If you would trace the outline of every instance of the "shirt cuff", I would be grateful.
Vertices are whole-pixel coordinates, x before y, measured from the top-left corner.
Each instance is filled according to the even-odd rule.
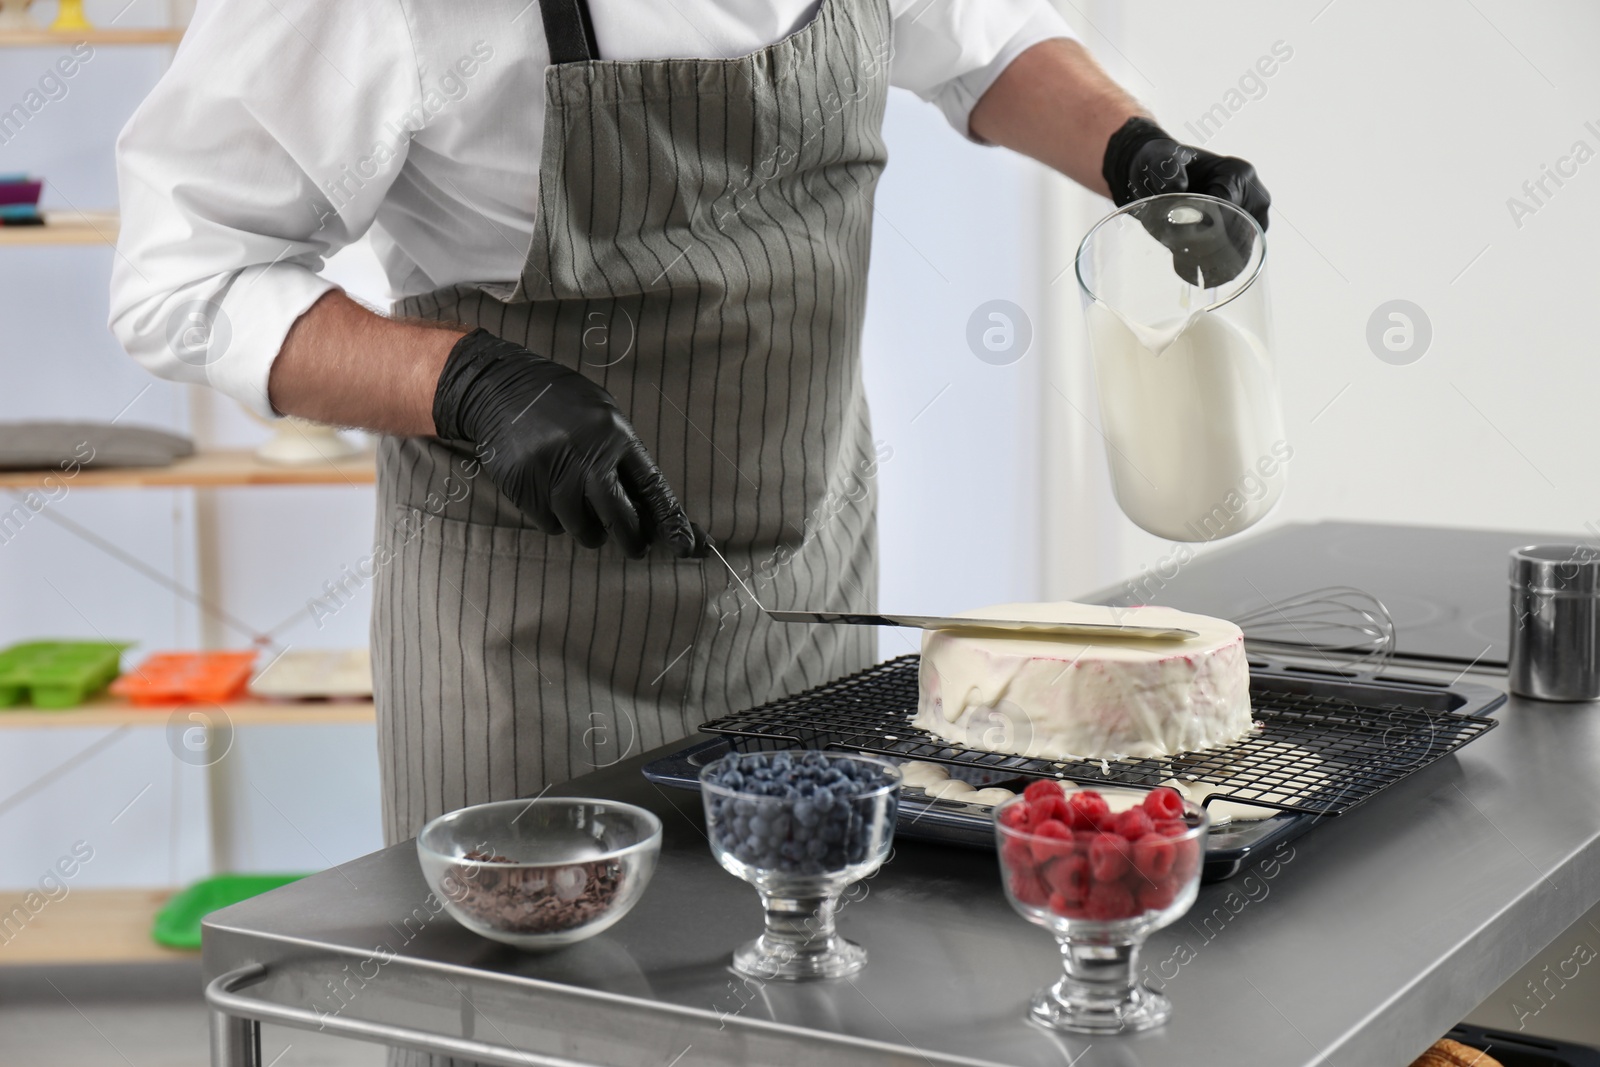
[[[1062,38],[1076,40],[1077,36],[1065,19],[1049,4],[1041,3],[1025,22],[988,64],[945,83],[932,100],[954,128],[969,140],[981,144],[989,143],[970,132],[970,113],[977,102],[1014,60],[1023,52],[1045,40]]]
[[[114,317],[110,325],[126,350],[151,373],[169,380],[207,385],[235,399],[252,412],[266,418],[278,418],[267,395],[270,370],[291,327],[320,297],[338,286],[301,266],[282,263],[252,267],[190,286]]]
[[[291,327],[309,308],[337,285],[301,267],[280,264],[247,268],[238,274],[220,306],[232,332],[225,350],[215,355],[209,366],[208,383],[262,417],[278,418],[267,395],[270,370]]]

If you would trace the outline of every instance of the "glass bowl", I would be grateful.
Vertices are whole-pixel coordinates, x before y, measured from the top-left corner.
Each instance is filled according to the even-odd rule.
[[[620,920],[640,898],[653,873],[661,847],[662,825],[653,813],[632,805],[603,799],[548,797],[481,804],[453,811],[428,822],[416,840],[419,860],[428,884],[456,920],[479,935],[521,948],[537,950],[568,945],[600,933]]]
[[[734,951],[733,969],[743,975],[763,979],[839,978],[856,973],[866,964],[866,950],[836,934],[834,922],[840,896],[849,885],[875,872],[890,854],[901,776],[893,763],[865,756],[809,750],[729,754],[703,768],[700,777],[708,834],[715,857],[726,870],[756,887],[767,917],[763,935]]]
[[[1001,875],[1010,904],[1026,919],[1050,930],[1061,944],[1064,977],[1036,994],[1029,1013],[1034,1020],[1055,1029],[1089,1033],[1116,1033],[1147,1029],[1165,1022],[1172,1012],[1169,999],[1135,979],[1138,951],[1149,934],[1172,923],[1190,908],[1197,896],[1208,822],[1206,811],[1167,789],[1152,792],[1122,788],[1063,788],[1059,783],[1040,781],[994,810]],[[1061,792],[1057,816],[1040,818],[1044,785]]]

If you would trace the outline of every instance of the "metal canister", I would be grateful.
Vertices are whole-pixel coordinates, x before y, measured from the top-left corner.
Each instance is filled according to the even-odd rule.
[[[1536,544],[1513,549],[1510,559],[1510,631],[1509,682],[1511,691],[1520,696],[1556,701],[1582,701],[1600,699],[1600,546],[1572,544]]]

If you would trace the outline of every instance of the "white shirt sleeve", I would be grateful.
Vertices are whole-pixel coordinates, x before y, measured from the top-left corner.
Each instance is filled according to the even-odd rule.
[[[411,133],[427,121],[410,33],[398,0],[202,0],[171,67],[122,131],[116,148],[122,223],[111,282],[111,328],[127,351],[153,373],[172,380],[209,384],[263,415],[273,414],[266,392],[270,367],[294,321],[333,285],[317,276],[325,257],[364,234],[407,155]]]
[[[892,0],[894,52],[890,64],[891,84],[910,90],[939,107],[954,128],[970,139],[969,115],[976,102],[1016,57],[1037,43],[1052,38],[1077,39],[1073,30],[1047,0]]]

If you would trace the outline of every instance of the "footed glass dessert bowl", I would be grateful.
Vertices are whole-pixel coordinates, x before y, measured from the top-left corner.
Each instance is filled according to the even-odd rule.
[[[875,872],[889,854],[897,810],[900,773],[892,763],[865,756],[807,750],[729,754],[704,768],[699,777],[713,855],[726,870],[756,887],[764,906],[766,923],[763,935],[735,950],[732,967],[740,974],[761,979],[839,978],[859,972],[866,962],[866,950],[836,934],[835,915],[842,892],[853,883]]]
[[[1206,812],[1166,787],[1149,792],[1122,788],[1086,789],[1041,779],[994,811],[1001,875],[1009,901],[1023,917],[1053,932],[1061,947],[1064,976],[1035,995],[1029,1016],[1052,1029],[1089,1033],[1117,1033],[1149,1029],[1165,1022],[1173,1010],[1167,996],[1136,981],[1138,951],[1149,934],[1175,921],[1190,908],[1197,896],[1207,822]]]

